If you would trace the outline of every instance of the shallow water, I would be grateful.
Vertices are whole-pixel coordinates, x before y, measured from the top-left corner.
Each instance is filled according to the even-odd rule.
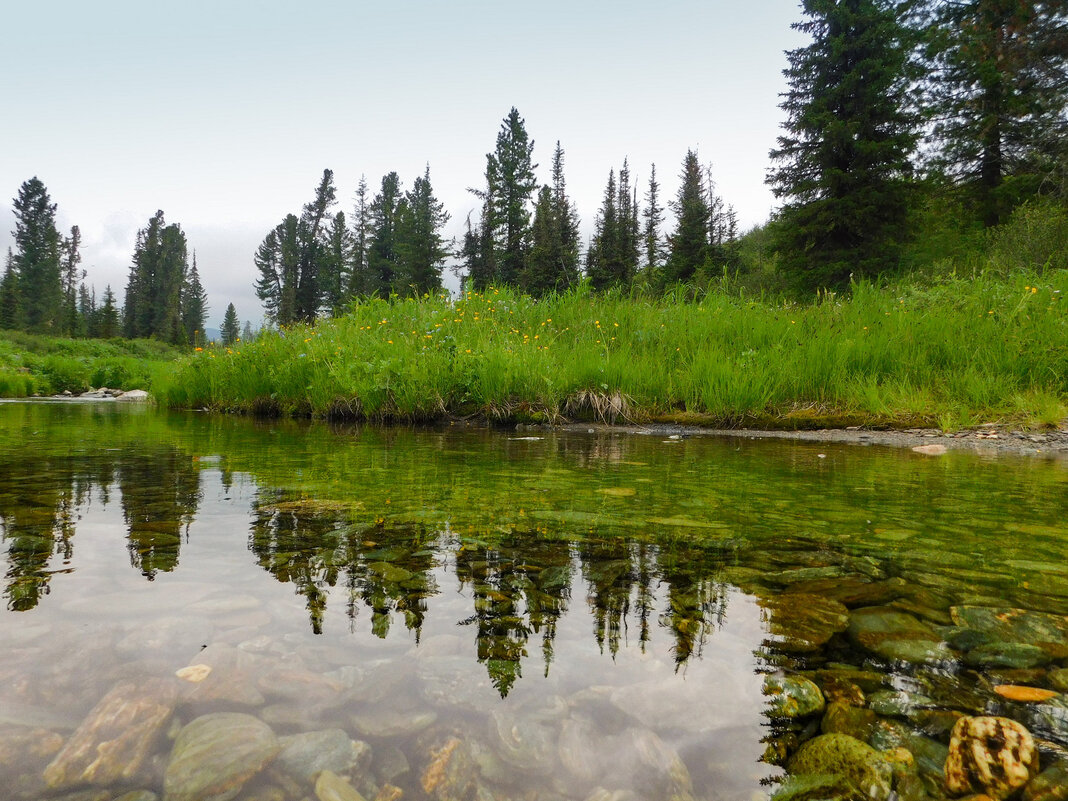
[[[877,747],[902,745],[912,751],[927,793],[937,794],[940,762],[955,715],[989,712],[1017,718],[1037,735],[1047,763],[1068,750],[1068,705],[1058,695],[1039,704],[1006,701],[994,688],[1007,683],[1060,690],[1068,652],[1068,470],[1060,463],[953,453],[934,459],[887,449],[728,439],[500,432],[456,426],[433,430],[347,428],[160,413],[108,405],[0,404],[0,563],[5,608],[0,617],[0,784],[12,798],[53,798],[90,788],[105,800],[139,788],[182,800],[200,778],[174,739],[182,726],[209,713],[238,712],[239,734],[220,728],[216,753],[265,722],[263,757],[227,785],[241,799],[312,799],[319,764],[301,752],[302,734],[332,730],[344,753],[329,766],[367,798],[625,799],[766,798],[798,744],[829,727],[830,712],[777,706],[765,678],[804,678],[868,716],[859,732]],[[106,740],[109,692],[160,712],[121,760],[132,769],[85,768],[70,752],[77,738]]]

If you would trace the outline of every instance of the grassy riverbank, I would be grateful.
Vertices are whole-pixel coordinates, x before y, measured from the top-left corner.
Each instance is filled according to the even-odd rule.
[[[104,386],[126,390],[147,389],[157,382],[160,374],[171,370],[181,351],[165,344],[149,340],[97,339],[74,339],[27,334],[22,332],[0,331],[0,397],[16,398],[70,391],[75,394]]]
[[[452,415],[477,415],[508,422],[585,418],[674,421],[701,424],[800,427],[860,423],[898,425],[933,424],[949,428],[1000,418],[1033,425],[1058,423],[1068,412],[1068,270],[1003,277],[983,275],[877,288],[859,284],[850,297],[825,296],[806,306],[710,291],[700,302],[572,293],[537,302],[503,289],[459,299],[377,300],[359,305],[346,317],[265,335],[254,342],[196,352],[154,386],[157,396],[166,406],[376,420],[430,420]]]

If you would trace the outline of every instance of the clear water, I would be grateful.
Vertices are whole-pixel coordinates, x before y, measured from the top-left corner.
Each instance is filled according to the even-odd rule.
[[[922,695],[925,714],[879,709],[878,718],[923,739],[913,751],[945,744],[953,714],[987,711],[1013,716],[1030,726],[1053,757],[1068,744],[1068,710],[1008,702],[993,689],[1005,683],[1056,689],[1068,651],[1055,618],[1068,615],[1068,469],[1064,463],[952,453],[937,460],[888,449],[729,439],[491,431],[460,426],[431,430],[344,428],[86,405],[0,404],[0,557],[4,602],[0,617],[0,784],[12,798],[54,798],[90,786],[46,771],[75,730],[93,726],[94,708],[116,685],[149,686],[157,678],[177,685],[177,698],[134,774],[96,782],[90,798],[111,799],[138,788],[162,794],[178,728],[205,713],[237,711],[263,720],[278,737],[339,728],[370,751],[345,777],[364,797],[541,799],[764,798],[773,792],[787,756],[821,727],[821,712],[793,719],[778,714],[764,688],[765,675],[808,677],[832,694],[827,677],[866,686],[860,707],[881,691]],[[874,609],[937,632],[935,654],[913,658],[918,635],[895,652],[843,625]],[[236,784],[239,800],[316,798],[311,779],[283,771],[278,760]],[[968,629],[961,609],[1037,611],[1054,634]],[[1017,645],[1040,639],[1044,654],[1019,664],[979,654],[992,640]],[[836,625],[812,620],[822,598],[845,615]],[[447,780],[436,783],[446,744],[455,741]],[[938,771],[918,757],[933,794]]]

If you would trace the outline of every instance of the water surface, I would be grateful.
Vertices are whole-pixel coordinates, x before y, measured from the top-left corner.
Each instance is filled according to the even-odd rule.
[[[1007,703],[993,688],[1006,683],[1057,688],[1068,647],[1068,569],[1065,565],[1068,473],[1060,463],[956,453],[932,460],[907,451],[775,441],[598,434],[514,433],[454,426],[432,430],[353,428],[153,412],[106,405],[0,404],[0,563],[5,608],[0,615],[0,784],[19,798],[44,800],[95,785],[106,799],[140,788],[161,794],[179,728],[207,713],[236,712],[262,720],[289,748],[303,733],[341,730],[361,756],[337,768],[366,798],[681,799],[764,798],[799,744],[828,726],[823,709],[792,717],[765,681],[802,678],[876,716],[861,733],[879,747],[895,737],[914,753],[931,793],[954,716],[990,712],[1017,717],[1041,737],[1048,756],[1068,745],[1068,705]],[[134,775],[88,782],[49,768],[77,728],[92,728],[102,700],[117,687],[154,687],[159,679],[178,688]],[[312,777],[279,757],[244,782],[238,799],[314,798]]]

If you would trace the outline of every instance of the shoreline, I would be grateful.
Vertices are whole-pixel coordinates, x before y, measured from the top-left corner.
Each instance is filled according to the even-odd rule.
[[[777,439],[816,443],[833,443],[866,446],[875,445],[910,449],[928,446],[941,446],[947,451],[965,451],[985,456],[1010,455],[1037,457],[1068,461],[1068,420],[1060,428],[1029,431],[993,424],[947,433],[937,429],[914,428],[894,430],[870,429],[859,427],[805,430],[729,429],[663,424],[640,425],[636,424],[570,423],[551,426],[524,426],[521,430],[543,430],[577,432],[612,432],[654,436],[695,437],[708,436],[753,439]],[[940,453],[929,453],[923,455],[936,456]]]

